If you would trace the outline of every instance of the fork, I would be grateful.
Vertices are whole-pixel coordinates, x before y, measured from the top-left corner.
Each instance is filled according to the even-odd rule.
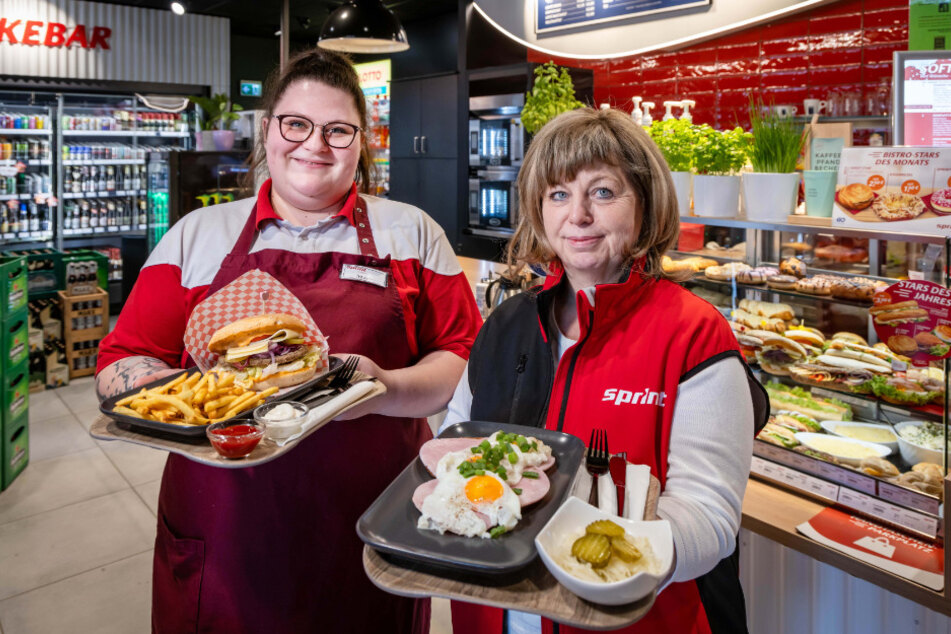
[[[599,505],[598,496],[598,477],[608,471],[609,465],[609,453],[607,435],[605,430],[601,429],[592,430],[586,457],[585,464],[587,472],[592,476],[592,485],[588,502],[596,507]]]
[[[352,379],[355,375],[359,360],[358,356],[350,356],[346,360],[341,368],[331,379],[324,389],[330,388],[330,392],[320,394],[304,400],[302,402],[312,408],[340,394],[348,388]]]

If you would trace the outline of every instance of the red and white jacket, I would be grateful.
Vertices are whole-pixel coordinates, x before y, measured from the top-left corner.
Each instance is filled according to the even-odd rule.
[[[193,308],[206,297],[208,288],[226,255],[230,252],[251,212],[255,212],[259,234],[250,252],[273,249],[302,253],[329,252],[360,254],[353,213],[357,195],[355,185],[340,212],[309,227],[296,226],[278,217],[270,202],[270,179],[261,188],[256,197],[192,211],[173,226],[149,256],[120,315],[116,327],[102,342],[98,359],[98,371],[127,356],[146,356],[160,359],[172,367],[187,367],[191,364],[183,345],[184,330]],[[481,320],[469,285],[441,227],[432,218],[413,206],[370,196],[363,196],[379,256],[390,255],[397,289],[402,302],[408,340],[418,359],[435,350],[450,351],[466,359]]]
[[[658,513],[673,524],[678,561],[672,583],[659,596],[652,611],[626,632],[745,632],[745,613],[734,554],[742,494],[749,471],[754,425],[761,428],[769,412],[765,392],[742,362],[733,333],[715,307],[675,284],[641,276],[636,266],[623,282],[596,286],[577,295],[581,337],[557,359],[552,347],[548,318],[561,274],[549,275],[543,289],[510,298],[491,314],[476,339],[466,372],[453,400],[447,422],[466,419],[535,426],[566,432],[587,440],[593,428],[606,429],[611,452],[626,451],[629,462],[648,465],[663,487]],[[453,603],[453,624],[460,634],[501,632],[501,611]],[[545,622],[541,631],[575,632],[573,628]],[[689,454],[694,464],[682,464]]]

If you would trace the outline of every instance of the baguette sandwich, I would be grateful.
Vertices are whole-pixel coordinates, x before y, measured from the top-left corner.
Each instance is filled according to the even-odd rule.
[[[873,316],[875,323],[886,325],[897,325],[907,323],[913,323],[927,321],[929,316],[927,311],[919,307],[917,301],[912,300],[902,302],[877,305],[869,309],[869,313]]]
[[[846,421],[851,420],[852,416],[851,406],[834,399],[824,399],[813,397],[809,391],[799,387],[791,387],[775,382],[771,382],[764,385],[769,395],[771,409],[776,411],[789,410],[803,414],[817,420],[837,420]]]

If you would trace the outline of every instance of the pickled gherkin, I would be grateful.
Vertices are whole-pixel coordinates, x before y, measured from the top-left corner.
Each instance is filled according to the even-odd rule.
[[[597,520],[589,524],[586,528],[586,533],[591,534],[597,534],[604,535],[608,537],[622,537],[625,533],[624,528],[610,520],[604,519],[602,520]]]
[[[588,533],[574,541],[572,548],[572,555],[581,562],[590,564],[594,568],[600,568],[608,564],[611,557],[612,552],[610,540],[606,536],[598,534]]]
[[[641,558],[642,554],[638,548],[624,535],[618,537],[611,537],[610,541],[613,553],[617,555],[623,561],[630,563],[635,562]]]

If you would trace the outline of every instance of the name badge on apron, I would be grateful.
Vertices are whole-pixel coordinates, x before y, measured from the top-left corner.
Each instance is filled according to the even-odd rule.
[[[371,284],[385,288],[388,282],[388,272],[363,266],[348,264],[344,264],[341,270],[340,279],[346,280],[357,281]]]

